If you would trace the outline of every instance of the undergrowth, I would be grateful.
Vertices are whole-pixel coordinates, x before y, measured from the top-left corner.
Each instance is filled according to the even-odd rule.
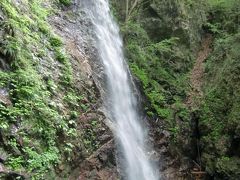
[[[7,89],[12,105],[0,104],[0,129],[5,141],[0,143],[9,153],[9,157],[5,163],[10,169],[17,172],[25,169],[33,179],[43,179],[50,170],[51,172],[64,156],[64,152],[59,152],[58,135],[61,131],[61,136],[73,140],[76,136],[76,126],[73,126],[73,122],[76,118],[70,114],[79,110],[78,104],[81,104],[81,97],[73,85],[73,77],[71,65],[68,56],[65,51],[61,39],[52,31],[50,26],[47,22],[47,18],[53,11],[53,9],[44,7],[43,4],[47,2],[42,0],[23,1],[18,5],[11,1],[5,0],[1,0],[0,6],[7,18],[0,24],[0,28],[4,31],[4,37],[0,42],[0,52],[10,65],[12,71],[0,71],[0,88]],[[43,74],[45,72],[39,71],[43,61],[50,66],[52,62],[52,57],[59,65],[61,73],[58,82],[53,80],[51,75],[47,76]],[[65,101],[71,112],[65,112],[60,108],[62,105],[54,102],[55,95],[62,90],[67,95]],[[74,147],[69,143],[61,142],[65,147],[66,151],[70,151]],[[12,133],[12,127],[16,128],[16,132]],[[69,1],[64,1],[63,4],[67,5]],[[53,57],[50,56],[51,52],[53,52]],[[69,98],[71,92],[71,100]]]

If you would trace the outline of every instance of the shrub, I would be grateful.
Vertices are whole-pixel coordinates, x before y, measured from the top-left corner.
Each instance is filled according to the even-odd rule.
[[[62,41],[57,37],[51,37],[49,40],[49,41],[51,45],[51,46],[55,47],[59,47],[62,46]]]

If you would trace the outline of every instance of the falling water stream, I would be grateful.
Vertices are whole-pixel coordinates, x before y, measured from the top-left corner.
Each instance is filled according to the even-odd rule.
[[[136,100],[133,94],[132,85],[133,83],[130,77],[128,67],[126,64],[123,52],[123,43],[119,33],[119,29],[111,15],[108,0],[83,0],[82,2],[86,13],[90,18],[93,24],[96,37],[96,47],[98,50],[99,55],[104,67],[104,72],[106,76],[107,91],[108,93],[105,99],[105,103],[109,118],[113,125],[112,129],[119,147],[118,151],[122,154],[119,158],[123,158],[121,164],[125,178],[129,180],[159,180],[158,175],[154,165],[150,162],[146,148],[146,142],[147,134],[145,128],[141,122],[136,107]]]

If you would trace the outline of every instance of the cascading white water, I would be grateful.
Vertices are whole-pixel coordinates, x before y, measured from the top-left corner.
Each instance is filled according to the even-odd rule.
[[[146,131],[142,126],[136,108],[136,101],[131,86],[131,78],[129,77],[128,68],[125,61],[123,51],[123,44],[119,33],[119,29],[117,25],[114,21],[110,13],[109,3],[108,0],[83,0],[83,6],[87,14],[91,19],[94,26],[94,32],[97,38],[96,40],[96,44],[100,58],[104,66],[104,70],[107,81],[107,90],[108,94],[106,98],[106,106],[109,116],[113,124],[113,132],[119,144],[123,159],[122,165],[126,175],[126,178],[130,180],[158,180],[158,173],[150,161],[149,161],[146,149]]]

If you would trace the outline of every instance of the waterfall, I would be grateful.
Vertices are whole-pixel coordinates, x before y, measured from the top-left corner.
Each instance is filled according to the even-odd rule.
[[[107,95],[105,98],[105,105],[108,112],[107,116],[113,123],[112,129],[119,147],[119,151],[121,155],[119,159],[121,158],[121,169],[123,169],[124,176],[129,180],[157,180],[159,179],[157,171],[149,159],[146,147],[146,142],[147,136],[146,129],[141,122],[136,106],[136,100],[133,94],[132,85],[133,83],[130,77],[128,67],[125,61],[123,50],[123,43],[119,33],[119,29],[112,16],[111,15],[108,0],[83,0],[82,3],[87,16],[90,18],[94,28],[94,33],[96,37],[96,47],[98,51],[98,54],[103,64],[104,72],[106,77]]]

